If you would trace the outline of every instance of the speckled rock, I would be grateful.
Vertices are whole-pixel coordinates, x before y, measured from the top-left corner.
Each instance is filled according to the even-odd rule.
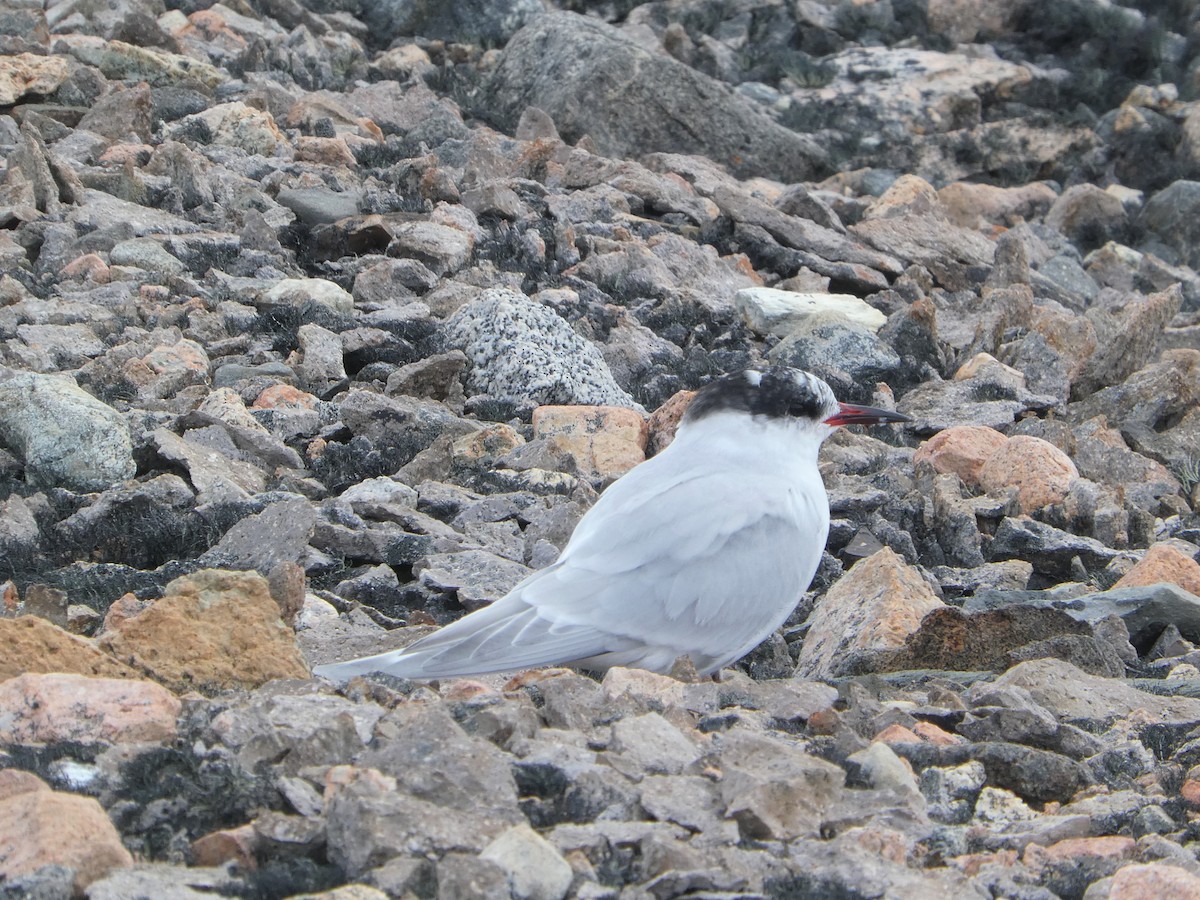
[[[955,473],[967,486],[979,486],[980,474],[986,462],[1001,448],[1008,438],[994,429],[984,426],[954,426],[940,432],[919,446],[913,456],[914,466],[923,461],[928,461],[938,473]]]
[[[445,324],[445,343],[464,351],[470,360],[468,391],[515,403],[611,405],[644,410],[616,384],[598,348],[575,333],[567,322],[553,311],[512,290],[496,288],[484,291],[477,299],[461,306]]]
[[[78,491],[101,490],[133,476],[136,469],[128,426],[115,410],[93,397],[68,378],[34,374],[21,374],[0,383],[0,440],[20,454],[24,461],[26,481],[39,486],[59,486]]]
[[[1159,543],[1150,547],[1139,561],[1113,585],[1114,589],[1144,586],[1164,582],[1172,583],[1195,595],[1200,596],[1200,566],[1195,559],[1171,544]]]
[[[14,619],[0,618],[0,681],[26,673],[40,673],[57,672],[109,678],[137,678],[138,673],[97,649],[92,642],[73,635],[40,617],[27,615]]]

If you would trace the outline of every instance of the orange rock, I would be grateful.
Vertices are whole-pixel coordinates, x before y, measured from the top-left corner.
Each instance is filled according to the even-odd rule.
[[[21,793],[0,801],[0,876],[11,878],[31,873],[47,865],[60,865],[73,869],[75,873],[74,889],[81,896],[88,886],[114,869],[133,865],[132,857],[120,840],[120,836],[98,802],[93,798],[51,791],[35,790]]]
[[[1108,900],[1186,900],[1198,900],[1200,896],[1200,877],[1181,867],[1162,863],[1132,864],[1119,869],[1113,876],[1110,889],[1107,895]]]
[[[882,742],[889,745],[909,743],[923,743],[922,739],[912,730],[897,723],[893,723],[885,728],[876,735],[873,740]]]
[[[340,137],[327,137],[301,136],[297,142],[295,160],[333,166],[356,167],[357,161],[345,140]]]
[[[906,638],[918,628],[923,617],[931,611],[944,606],[920,574],[888,547],[857,563],[835,583],[818,604],[809,618],[810,628],[801,648],[796,673],[798,677],[818,678],[839,673],[839,665],[849,654],[859,651],[894,649],[903,646]]]
[[[267,581],[255,572],[234,572],[209,569],[176,579],[167,585],[165,595],[140,614],[121,623],[117,629],[100,637],[101,646],[119,659],[144,672],[177,692],[192,690],[216,691],[233,688],[251,689],[275,678],[308,678],[308,669],[296,644],[294,632],[284,624],[277,602],[272,598]]]
[[[1190,556],[1184,553],[1171,544],[1159,543],[1150,547],[1143,556],[1113,587],[1118,588],[1142,586],[1163,582],[1173,583],[1193,594],[1200,595],[1200,565]]]
[[[916,724],[913,729],[914,733],[927,742],[940,746],[948,746],[966,743],[965,739],[958,735],[949,732],[930,722],[922,721]]]
[[[1060,841],[1046,847],[1035,844],[1028,845],[1023,858],[1024,864],[1035,869],[1047,863],[1055,863],[1083,859],[1127,859],[1132,857],[1136,850],[1136,840],[1128,836],[1110,835],[1108,836],[1072,838]]]
[[[1009,439],[988,458],[979,473],[979,484],[986,492],[1014,485],[1018,490],[1018,500],[1021,511],[1028,514],[1051,504],[1061,503],[1068,493],[1071,483],[1079,477],[1078,469],[1067,455],[1048,441],[1033,436],[1021,435]]]
[[[647,451],[649,455],[654,455],[662,451],[672,442],[679,423],[695,395],[696,391],[684,390],[676,393],[653,412],[648,422],[648,430]]]
[[[614,480],[644,460],[647,437],[647,423],[641,414],[629,408],[606,406],[548,406],[535,408],[532,419],[535,437],[552,439],[558,448],[572,455],[582,476],[591,480]]]
[[[315,409],[319,400],[313,395],[288,384],[277,384],[263,390],[254,401],[253,408],[266,409]]]
[[[939,474],[954,473],[969,487],[979,487],[979,474],[987,460],[1008,441],[1008,437],[993,429],[985,426],[954,426],[939,433],[918,447],[913,456],[913,465],[927,460]]]
[[[110,281],[110,272],[109,267],[101,257],[94,253],[88,253],[71,260],[63,269],[62,274],[64,278],[69,279],[89,280],[96,284],[104,284]]]
[[[1186,779],[1180,789],[1180,793],[1183,800],[1191,806],[1196,807],[1200,807],[1200,780],[1193,778]]]
[[[51,787],[32,773],[16,769],[0,769],[0,802],[18,794],[34,791],[49,791]]]
[[[55,672],[121,678],[137,678],[137,673],[99,650],[92,642],[74,635],[40,617],[27,615],[14,619],[0,618],[0,682],[28,672],[39,673]]]
[[[180,701],[160,685],[145,680],[98,678],[80,675],[79,674],[25,674],[0,683],[0,743],[34,744],[66,741],[139,742],[161,742],[173,740],[177,733],[176,722],[181,706]]]
[[[192,842],[192,863],[197,866],[216,867],[232,862],[245,871],[251,871],[257,868],[256,850],[261,842],[252,824],[247,824],[236,828],[224,829],[206,834]]]
[[[131,593],[126,593],[111,604],[104,617],[101,631],[105,632],[118,630],[123,622],[147,609],[153,602],[149,600],[144,600]]]
[[[949,859],[948,865],[960,870],[969,877],[977,875],[984,865],[998,865],[1004,867],[1012,867],[1017,863],[1018,857],[1017,851],[1009,849],[986,853],[986,852],[967,854]]]

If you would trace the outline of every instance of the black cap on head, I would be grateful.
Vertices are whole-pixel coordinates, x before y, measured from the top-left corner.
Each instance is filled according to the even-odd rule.
[[[694,422],[719,412],[736,411],[773,418],[787,418],[808,420],[814,423],[822,422],[839,411],[839,405],[832,391],[824,381],[804,371],[784,366],[774,366],[763,372],[749,370],[724,376],[703,387],[691,402],[683,419],[684,424]]]

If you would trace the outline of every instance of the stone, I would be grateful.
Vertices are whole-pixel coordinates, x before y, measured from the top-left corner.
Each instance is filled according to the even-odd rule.
[[[739,730],[722,737],[720,743],[720,762],[723,776],[718,786],[726,815],[737,822],[743,840],[789,840],[802,836],[818,836],[821,832],[823,816],[834,808],[842,795],[845,775],[842,768],[803,752],[800,748],[775,737]]]
[[[208,569],[169,582],[162,597],[145,610],[121,623],[118,630],[101,636],[101,646],[118,659],[179,692],[191,690],[212,691],[234,688],[251,689],[275,678],[308,678],[308,669],[296,645],[294,634],[283,623],[279,606],[271,596],[267,580],[258,574]]]
[[[996,687],[1013,686],[1026,689],[1036,702],[1061,718],[1108,722],[1131,715],[1138,710],[1143,710],[1161,722],[1188,722],[1200,720],[1200,700],[1183,697],[1161,697],[1138,690],[1119,679],[1105,678],[1087,674],[1066,662],[1050,659],[1038,659],[1017,664],[994,681]]]
[[[748,325],[757,332],[785,337],[794,330],[795,326],[814,316],[821,317],[829,313],[835,313],[871,332],[877,332],[886,321],[885,315],[854,295],[823,293],[800,293],[764,287],[742,288],[734,296],[735,305]]]
[[[692,762],[700,756],[700,751],[681,731],[655,711],[639,716],[624,718],[613,724],[609,746],[609,762],[617,769],[632,777],[637,773],[679,774]]]
[[[15,879],[47,866],[61,865],[74,871],[74,892],[79,897],[94,882],[116,869],[132,866],[133,858],[122,844],[120,836],[100,805],[94,798],[37,789],[0,800],[0,874],[7,879]]]
[[[470,610],[479,609],[504,596],[532,572],[528,567],[485,550],[469,549],[458,552],[436,553],[425,557],[412,569],[422,584],[440,592],[453,593],[461,604]]]
[[[71,674],[38,674],[28,673],[0,683],[0,743],[39,743],[104,741],[109,743],[170,742],[176,737],[176,722],[181,706],[175,697],[159,685],[149,681],[93,677]]]
[[[272,306],[293,306],[302,309],[309,304],[318,304],[340,314],[351,314],[354,308],[354,299],[352,295],[331,281],[317,278],[284,278],[263,293],[257,300],[257,305]]]
[[[587,135],[600,154],[617,158],[633,158],[652,151],[669,151],[704,156],[726,166],[737,176],[769,175],[787,182],[805,181],[824,169],[824,153],[815,140],[787,129],[720,83],[656,50],[642,48],[620,31],[597,20],[572,13],[558,12],[536,17],[509,40],[488,84],[488,104],[511,134],[525,108],[536,107],[548,113],[565,141],[574,143]]]
[[[133,476],[136,470],[129,429],[124,419],[113,409],[89,394],[68,378],[34,374],[19,374],[0,383],[0,440],[18,453],[24,461],[26,480],[33,485],[64,488],[83,492],[104,489]]]
[[[470,234],[460,229],[430,221],[404,222],[391,229],[392,238],[387,251],[390,256],[417,260],[437,276],[443,276],[455,273],[469,263],[474,250],[474,242]]]
[[[544,10],[539,0],[504,0],[500,3],[489,0],[471,0],[450,7],[420,2],[393,2],[381,3],[364,12],[365,21],[384,46],[400,35],[418,35],[447,42],[488,46],[503,46],[522,26],[543,14]]]
[[[492,861],[507,873],[512,896],[521,900],[563,900],[572,882],[573,872],[558,850],[527,825],[521,824],[504,831],[485,847],[479,858]]]
[[[177,140],[185,140],[196,135],[203,135],[203,143],[220,144],[242,150],[249,154],[271,156],[279,149],[288,148],[288,142],[269,112],[251,107],[239,100],[212,106],[203,112],[183,118],[170,132],[171,137]]]
[[[634,410],[624,407],[557,406],[543,405],[534,410],[532,421],[535,437],[548,439],[555,449],[570,453],[576,464],[579,474],[590,480],[611,482],[644,460],[647,437],[646,419]]]
[[[616,384],[597,346],[580,337],[559,314],[510,289],[492,288],[459,308],[445,323],[445,343],[464,351],[470,361],[467,391],[514,403],[608,405],[627,407],[643,412],[641,406]]]
[[[1088,250],[1101,246],[1111,239],[1120,239],[1128,223],[1124,206],[1115,196],[1092,184],[1079,184],[1068,188],[1055,201],[1045,216],[1045,224],[1059,231],[1083,249]]]
[[[810,628],[801,648],[796,674],[810,679],[842,674],[858,655],[897,649],[918,626],[926,614],[943,606],[921,576],[890,549],[886,547],[855,564],[822,598],[809,618]]]
[[[986,462],[1001,448],[1008,438],[994,429],[984,426],[953,426],[938,433],[917,447],[913,457],[913,467],[927,460],[938,473],[955,473],[967,487],[980,487],[980,474]]]
[[[0,682],[27,673],[48,673],[52,672],[109,678],[137,678],[136,672],[96,648],[92,642],[76,636],[37,616],[26,615],[13,619],[0,617]]]
[[[1064,580],[1072,575],[1072,561],[1078,558],[1086,569],[1101,570],[1119,554],[1095,539],[1076,535],[1024,516],[1014,517],[1010,516],[1002,520],[994,535],[988,551],[990,560],[1023,559],[1032,563],[1036,571]]]
[[[889,344],[858,324],[834,314],[813,315],[793,327],[789,334],[769,352],[768,357],[772,362],[812,372],[830,384],[837,396],[848,402],[867,403],[872,401],[876,383],[898,384],[905,376],[907,371],[900,357]]]
[[[1017,435],[1001,443],[979,471],[979,486],[986,491],[999,490],[1008,487],[1017,487],[1020,512],[1031,514],[1047,506],[1060,503],[1065,499],[1073,481],[1079,477],[1079,472],[1070,458],[1053,444],[1037,437]]]
[[[324,397],[348,385],[349,381],[345,367],[342,339],[336,334],[316,324],[308,323],[301,326],[298,331],[300,346],[300,360],[291,363],[305,388],[318,396]]]
[[[30,53],[18,53],[0,57],[0,106],[11,106],[27,95],[47,95],[52,93],[68,78],[69,68],[66,60],[59,56],[43,56]]]
[[[1174,584],[1194,595],[1200,595],[1200,563],[1171,544],[1165,543],[1156,543],[1149,548],[1138,562],[1113,585],[1113,589],[1141,587],[1164,582]]]
[[[1165,244],[1178,252],[1182,261],[1193,268],[1200,267],[1200,226],[1196,217],[1200,204],[1200,181],[1180,179],[1175,181],[1149,198],[1139,218],[1139,224],[1154,234]]]
[[[1187,869],[1164,862],[1154,862],[1143,864],[1129,864],[1118,869],[1110,878],[1107,895],[1097,894],[1097,900],[1105,897],[1109,900],[1156,900],[1168,897],[1189,897],[1200,896],[1200,875]],[[1093,892],[1090,888],[1085,895],[1086,900],[1092,900],[1091,896]],[[1105,882],[1096,882],[1097,887]]]

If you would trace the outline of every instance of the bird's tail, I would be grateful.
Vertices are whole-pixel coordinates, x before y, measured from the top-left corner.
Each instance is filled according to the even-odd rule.
[[[600,631],[596,627],[549,621],[538,610],[518,597],[518,589],[504,598],[420,639],[403,649],[314,668],[314,675],[340,682],[368,672],[379,672],[404,678],[425,679],[469,676],[516,670],[550,664],[563,664],[636,647],[636,642]]]

